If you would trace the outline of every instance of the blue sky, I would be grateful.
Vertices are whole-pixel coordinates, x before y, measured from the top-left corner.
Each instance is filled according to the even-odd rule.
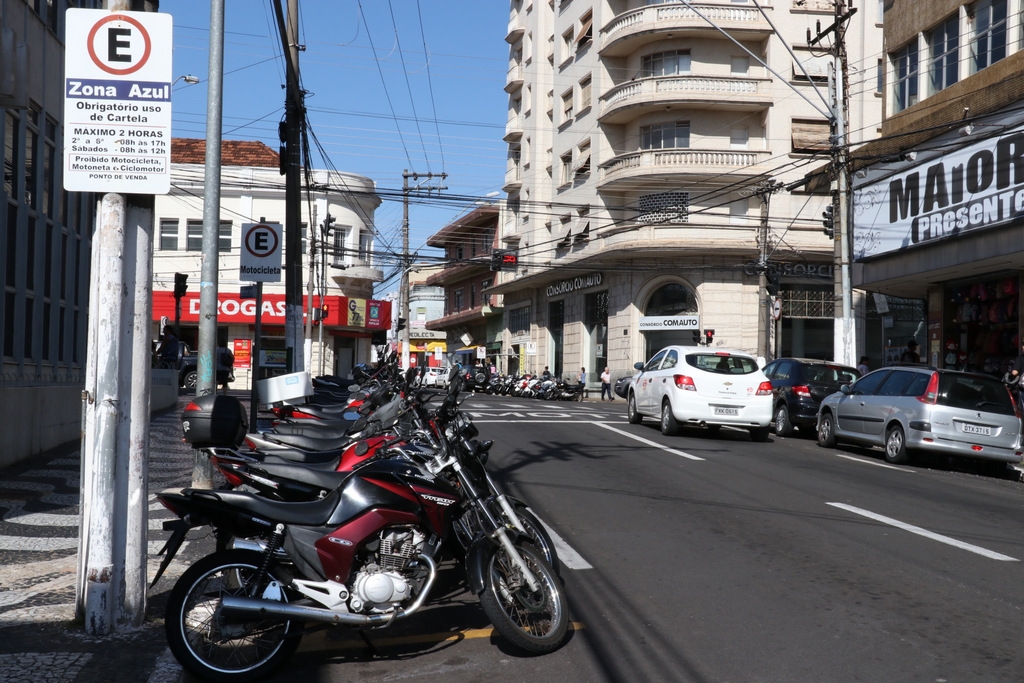
[[[372,177],[381,191],[402,189],[402,171],[448,173],[446,195],[481,197],[501,190],[507,147],[503,142],[508,98],[503,90],[508,62],[507,27],[510,8],[504,0],[300,0],[300,69],[312,131],[336,169]],[[277,150],[279,121],[284,117],[284,65],[271,0],[225,0],[223,139],[260,140]],[[159,8],[174,17],[174,76],[189,74],[201,77],[197,86],[178,81],[173,90],[173,136],[205,138],[210,6],[208,0],[164,0]],[[465,210],[469,204],[432,200],[410,205],[410,249],[422,251],[427,238]],[[376,212],[376,224],[383,241],[400,251],[401,200],[387,199]],[[314,166],[325,167],[316,155]]]

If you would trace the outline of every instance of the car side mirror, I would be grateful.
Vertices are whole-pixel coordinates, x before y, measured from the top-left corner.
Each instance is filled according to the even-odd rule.
[[[642,362],[637,362],[633,365],[634,369],[642,371],[646,365]]]
[[[842,384],[839,389],[841,393],[848,395],[852,393],[851,386],[850,384]]]

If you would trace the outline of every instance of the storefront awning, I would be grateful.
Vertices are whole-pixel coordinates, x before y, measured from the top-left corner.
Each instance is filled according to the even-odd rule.
[[[433,352],[439,350],[443,352],[447,352],[447,347],[446,342],[437,341],[433,342],[427,342],[426,347],[427,352]]]
[[[480,343],[475,345],[465,346],[460,348],[455,351],[455,353],[475,352],[477,348],[483,347]]]

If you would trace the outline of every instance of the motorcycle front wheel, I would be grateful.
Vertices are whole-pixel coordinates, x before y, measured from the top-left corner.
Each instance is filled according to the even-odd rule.
[[[273,597],[284,600],[272,567],[262,585],[253,592],[253,583],[263,558],[258,552],[232,550],[212,554],[200,560],[183,573],[170,593],[165,616],[165,629],[170,649],[184,669],[202,680],[239,683],[263,678],[293,654],[299,643],[299,638],[289,621],[252,619],[248,621],[225,619],[219,610],[222,596]]]
[[[514,510],[525,530],[529,540],[541,551],[544,560],[554,569],[556,574],[560,574],[558,557],[554,542],[541,522],[524,504],[517,502],[513,504]]]
[[[530,654],[547,654],[559,648],[564,642],[568,629],[567,605],[562,587],[554,572],[537,550],[525,543],[515,547],[540,584],[538,591],[532,591],[524,580],[519,569],[503,548],[498,548],[490,559],[484,589],[480,596],[481,606],[496,630],[513,645]]]

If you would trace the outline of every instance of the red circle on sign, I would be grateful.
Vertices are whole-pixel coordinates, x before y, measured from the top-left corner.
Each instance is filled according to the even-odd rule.
[[[278,248],[278,241],[277,232],[265,224],[256,224],[250,228],[248,232],[245,234],[243,242],[247,251],[254,256],[259,258],[263,258],[275,252]],[[269,233],[273,239],[272,244],[269,248],[261,251],[256,250],[250,246],[250,239],[258,229],[262,229]]]
[[[90,31],[87,41],[88,52],[93,62],[102,70],[114,75],[126,75],[136,72],[146,64],[152,51],[152,41],[144,26],[138,21],[133,18],[123,14],[113,14],[97,22]],[[107,65],[97,57],[94,47],[94,39],[96,34],[103,25],[113,21],[124,21],[135,27],[140,33],[145,45],[144,53],[138,63],[124,69],[116,69]]]

